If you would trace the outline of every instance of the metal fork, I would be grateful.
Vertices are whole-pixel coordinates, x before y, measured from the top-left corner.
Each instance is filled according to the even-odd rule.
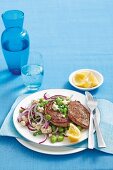
[[[95,98],[90,94],[92,93],[86,92],[85,93],[87,101],[87,105],[90,105],[88,106],[89,108],[93,106],[92,105],[94,106],[92,109],[94,109],[92,112],[93,112],[93,116],[94,122],[95,127],[97,136],[98,146],[98,147],[102,148],[107,146],[106,145],[102,135],[101,130],[97,121],[96,110],[98,103],[96,98]],[[96,107],[95,110],[94,107],[95,107]]]
[[[89,107],[90,111],[90,120],[89,129],[88,142],[88,147],[89,149],[93,149],[94,147],[94,137],[93,130],[94,132],[93,120],[94,116],[93,118],[93,112],[96,108],[98,103],[96,102],[98,101],[88,100],[87,101],[87,106]]]

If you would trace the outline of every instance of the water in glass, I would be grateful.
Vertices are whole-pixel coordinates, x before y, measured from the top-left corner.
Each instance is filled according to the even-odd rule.
[[[26,65],[22,67],[21,73],[22,75],[23,81],[25,85],[28,89],[29,90],[38,90],[42,83],[43,76],[44,72],[43,67],[40,65]]]

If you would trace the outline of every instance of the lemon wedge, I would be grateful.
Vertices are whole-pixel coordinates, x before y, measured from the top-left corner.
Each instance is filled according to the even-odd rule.
[[[90,84],[91,82],[91,87],[93,87],[97,86],[99,82],[98,81],[94,74],[91,72],[90,72],[88,77]]]
[[[76,73],[73,77],[73,79],[72,80],[75,85],[79,87],[87,88],[91,88],[97,86],[99,83],[95,75],[90,71],[84,71],[82,72]]]
[[[81,135],[81,133],[79,129],[78,130],[77,126],[73,125],[75,124],[70,123],[70,126],[68,131],[67,132],[68,140],[69,138],[70,142],[76,142],[80,139]]]

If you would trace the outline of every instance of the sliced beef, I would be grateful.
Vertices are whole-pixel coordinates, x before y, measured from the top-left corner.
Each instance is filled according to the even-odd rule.
[[[58,111],[54,111],[52,107],[54,102],[55,101],[48,101],[50,102],[46,105],[45,110],[45,114],[49,114],[51,117],[51,123],[57,126],[63,127],[67,127],[69,124],[69,119],[62,116],[64,115],[62,113]]]
[[[71,101],[68,106],[68,116],[71,121],[80,126],[84,128],[88,128],[89,127],[90,113],[89,112],[80,102],[76,101]]]

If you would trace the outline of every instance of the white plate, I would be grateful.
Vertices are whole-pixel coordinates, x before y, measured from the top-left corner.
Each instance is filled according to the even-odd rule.
[[[43,135],[35,136],[34,137],[30,131],[29,131],[27,127],[22,127],[20,123],[19,124],[17,120],[19,113],[20,106],[21,107],[26,107],[30,104],[32,100],[35,100],[39,98],[42,98],[44,94],[45,93],[47,92],[50,96],[57,95],[71,96],[73,95],[72,101],[73,100],[75,100],[80,101],[86,108],[85,97],[83,94],[70,90],[62,89],[48,89],[50,90],[45,90],[37,92],[23,99],[17,106],[14,111],[13,118],[13,122],[16,129],[23,137],[30,141],[38,144],[38,143],[44,139]],[[67,138],[65,138],[63,142],[57,142],[53,144],[52,144],[49,139],[45,140],[47,141],[43,143],[43,145],[54,146],[62,146],[71,145],[71,144]],[[79,141],[76,143],[79,143],[84,140],[88,138],[88,130],[83,130],[81,133],[81,137]],[[97,112],[97,119],[100,120],[100,115],[98,111]]]
[[[68,147],[64,146],[55,148],[57,147],[48,146],[40,145],[39,145],[35,143],[31,142],[27,142],[23,140],[18,139],[16,140],[24,146],[27,147],[27,148],[37,152],[51,155],[65,155],[79,152],[84,150],[87,148],[80,148]]]
[[[84,91],[90,91],[100,87],[103,83],[104,79],[102,74],[95,70],[89,69],[79,69],[81,70],[77,70],[71,73],[69,77],[69,81],[71,85],[77,89]],[[93,73],[96,77],[99,83],[97,86],[90,88],[85,88],[79,87],[74,84],[72,80],[73,80],[73,76],[74,76],[78,73],[83,71],[89,71]]]

